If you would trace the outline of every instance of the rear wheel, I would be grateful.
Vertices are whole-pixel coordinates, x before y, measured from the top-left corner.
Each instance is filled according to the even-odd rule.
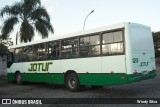
[[[78,76],[77,77],[76,73],[71,73],[67,75],[66,78],[66,85],[69,90],[73,92],[79,91],[80,90],[80,86]]]
[[[22,85],[23,83],[22,76],[21,78],[21,73],[19,72],[17,73],[16,74],[16,82],[18,85]]]

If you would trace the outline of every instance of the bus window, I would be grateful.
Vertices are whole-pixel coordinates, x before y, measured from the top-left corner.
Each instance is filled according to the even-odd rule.
[[[105,33],[102,35],[102,54],[106,55],[113,54],[122,54],[124,49],[123,48],[123,36],[121,35],[123,35],[122,31],[115,31],[117,32]]]
[[[113,33],[114,35],[114,42],[122,42],[123,40],[122,31],[118,31]]]
[[[33,46],[27,46],[27,50],[28,60],[26,61],[32,61],[33,59],[32,58],[34,54],[33,53]]]
[[[73,39],[69,39],[63,40],[61,42],[62,46],[61,51],[61,55],[63,58],[67,58],[76,57],[78,56],[78,39],[76,38],[71,38]]]
[[[45,43],[40,43],[42,44],[38,44],[34,45],[33,53],[34,53],[32,57],[33,59],[31,60],[41,60],[39,61],[47,59],[46,58],[46,54]]]
[[[46,51],[47,55],[47,59],[58,59],[60,55],[59,52],[60,50],[59,45],[60,47],[59,41],[55,41],[51,42],[48,42],[46,46],[47,46]]]
[[[24,47],[22,48],[23,52],[22,61],[28,61],[29,57],[28,56],[27,50],[28,52],[28,47]]]
[[[37,44],[39,45],[38,52],[38,60],[45,60],[46,58],[46,54],[45,43],[41,43],[43,44]]]
[[[81,37],[80,40],[80,56],[90,56],[99,55],[100,53],[100,40],[99,35],[91,35],[93,36]]]
[[[80,40],[80,56],[88,56],[89,50],[89,37],[81,37]]]
[[[113,33],[104,33],[103,36],[103,43],[113,43],[114,42],[113,39]]]
[[[100,55],[100,40],[99,35],[93,35],[95,36],[90,36],[90,40],[89,45],[90,43],[90,48],[89,55],[92,56],[96,55]]]
[[[22,55],[22,48],[18,48],[16,49],[15,50],[15,62],[17,62],[21,61]]]
[[[34,55],[33,53],[33,59],[34,61],[38,60],[38,55],[39,57],[38,53],[39,45],[37,44],[32,47],[34,47],[33,51]]]

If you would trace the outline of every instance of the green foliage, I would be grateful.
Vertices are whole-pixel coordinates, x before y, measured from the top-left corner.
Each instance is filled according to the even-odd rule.
[[[48,37],[49,32],[53,33],[54,31],[50,22],[50,18],[46,10],[42,5],[41,7],[41,1],[39,0],[22,0],[21,2],[17,2],[10,6],[7,5],[1,9],[0,14],[0,16],[4,18],[5,20],[2,27],[1,32],[2,34],[0,35],[4,38],[2,39],[6,39],[13,30],[15,25],[19,24],[20,26],[18,32],[20,39],[21,42],[30,42],[33,38],[35,34],[35,30],[44,38]]]
[[[155,51],[155,55],[156,57],[160,57],[160,32],[152,32],[154,44]]]
[[[3,45],[5,44],[0,44],[0,53],[4,53],[8,52],[8,50],[7,46]]]
[[[4,53],[8,52],[8,46],[12,46],[13,45],[13,41],[11,41],[11,38],[9,38],[5,39],[4,41],[0,35],[0,53]]]

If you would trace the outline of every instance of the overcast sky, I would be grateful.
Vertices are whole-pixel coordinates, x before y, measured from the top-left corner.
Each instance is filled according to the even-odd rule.
[[[93,12],[87,19],[85,29],[89,29],[118,23],[125,22],[133,22],[143,24],[151,27],[152,31],[160,31],[160,0],[41,0],[43,6],[45,6],[51,18],[51,22],[54,28],[55,32],[52,36],[51,34],[50,37],[59,35],[71,33],[84,30],[83,29],[83,24],[87,14],[94,10],[94,14]],[[0,8],[4,7],[6,5],[10,5],[14,3],[16,1],[22,1],[20,0],[0,0]],[[14,42],[15,40],[15,32],[13,32],[10,37],[12,37]],[[35,41],[39,40],[38,36],[33,40]],[[3,19],[0,20],[0,26],[2,23]]]

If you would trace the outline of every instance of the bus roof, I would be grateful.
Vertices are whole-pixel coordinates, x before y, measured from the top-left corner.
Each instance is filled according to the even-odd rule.
[[[25,43],[20,44],[11,46],[10,45],[9,49],[17,48],[20,47],[27,46],[35,44],[48,42],[51,41],[58,40],[66,38],[74,37],[77,36],[90,34],[98,32],[107,31],[117,29],[124,28],[126,24],[132,24],[140,26],[144,26],[144,25],[133,23],[128,22],[124,22],[122,23],[111,25],[106,26],[98,28],[91,29],[82,31],[69,34],[61,35],[57,36],[59,35],[56,35],[52,37],[44,39],[37,41]]]

